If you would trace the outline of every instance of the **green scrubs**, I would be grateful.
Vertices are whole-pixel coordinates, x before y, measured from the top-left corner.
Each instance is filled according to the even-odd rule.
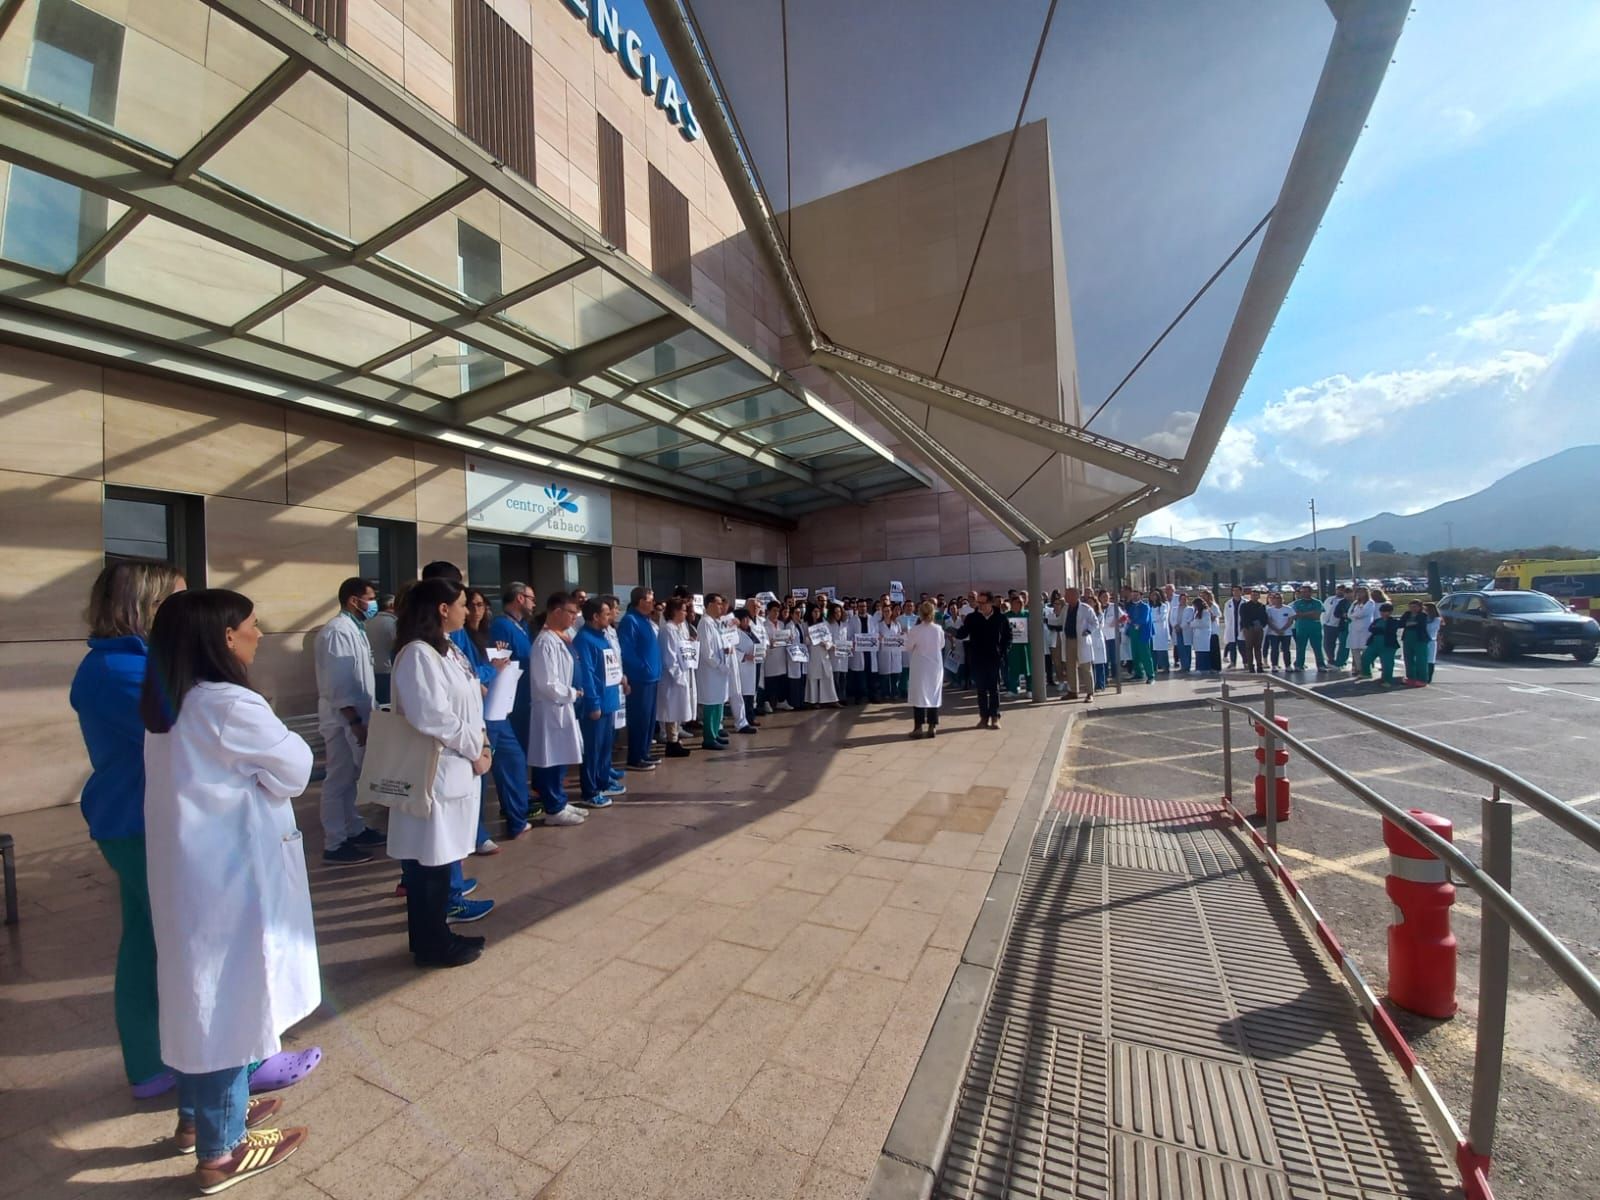
[[[1292,606],[1295,616],[1293,631],[1296,650],[1295,670],[1300,671],[1305,669],[1307,645],[1311,646],[1318,670],[1324,670],[1326,666],[1322,645],[1321,628],[1321,617],[1325,606],[1314,598],[1296,599]]]

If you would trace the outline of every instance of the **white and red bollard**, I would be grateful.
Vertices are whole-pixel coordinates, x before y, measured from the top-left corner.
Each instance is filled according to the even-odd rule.
[[[1456,895],[1445,864],[1401,827],[1386,819],[1383,826],[1385,843],[1389,851],[1389,872],[1385,886],[1392,905],[1392,920],[1388,930],[1388,997],[1394,1004],[1420,1015],[1440,1019],[1452,1017],[1457,1010],[1456,996],[1457,942],[1451,929],[1450,910]],[[1444,840],[1452,840],[1453,823],[1444,817],[1410,808],[1410,815]]]
[[[1274,754],[1274,762],[1277,769],[1274,788],[1277,821],[1287,820],[1290,816],[1290,787],[1286,772],[1289,756],[1287,745],[1280,743]],[[1258,765],[1254,788],[1256,811],[1258,817],[1265,819],[1267,811],[1266,744],[1266,727],[1260,723],[1255,723],[1254,728],[1259,742],[1254,754]],[[1273,723],[1280,729],[1287,732],[1290,726],[1288,717],[1276,716]]]

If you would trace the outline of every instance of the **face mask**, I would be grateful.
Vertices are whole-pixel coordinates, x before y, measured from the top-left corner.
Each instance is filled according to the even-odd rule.
[[[375,599],[367,602],[366,606],[363,612],[363,619],[369,620],[376,616],[379,610],[377,601]]]

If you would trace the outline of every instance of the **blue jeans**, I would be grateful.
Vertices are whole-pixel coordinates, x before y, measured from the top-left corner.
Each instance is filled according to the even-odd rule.
[[[514,836],[528,825],[529,806],[527,760],[522,744],[509,720],[485,722],[493,754],[491,772],[505,822],[507,836]]]
[[[564,788],[564,783],[567,767],[563,765],[544,767],[534,767],[532,771],[533,781],[543,812],[547,815],[553,815],[565,809],[568,803]]]
[[[1180,640],[1175,643],[1177,665],[1180,670],[1188,671],[1191,667],[1192,661],[1192,647],[1187,641]]]
[[[614,742],[613,713],[603,712],[598,719],[590,719],[586,714],[580,717],[579,722],[582,736],[583,756],[580,772],[583,799],[593,799],[609,790],[614,782],[611,759]]]
[[[1094,663],[1093,667],[1095,686],[1097,690],[1103,690],[1107,687],[1108,665],[1105,663]]]
[[[179,1073],[178,1078],[178,1108],[180,1121],[195,1123],[197,1135],[196,1151],[200,1161],[217,1158],[230,1152],[244,1140],[246,1115],[249,1097],[247,1065],[196,1075]]]
[[[658,692],[658,680],[629,681],[632,689],[625,699],[628,763],[633,766],[643,765],[649,761],[653,740]]]

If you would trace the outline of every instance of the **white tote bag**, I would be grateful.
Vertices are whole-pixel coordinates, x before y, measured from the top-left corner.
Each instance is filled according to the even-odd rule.
[[[425,820],[430,815],[434,801],[433,791],[441,752],[441,743],[435,738],[420,732],[403,717],[397,695],[391,711],[376,708],[371,714],[364,758],[358,785],[358,795],[367,800]]]

